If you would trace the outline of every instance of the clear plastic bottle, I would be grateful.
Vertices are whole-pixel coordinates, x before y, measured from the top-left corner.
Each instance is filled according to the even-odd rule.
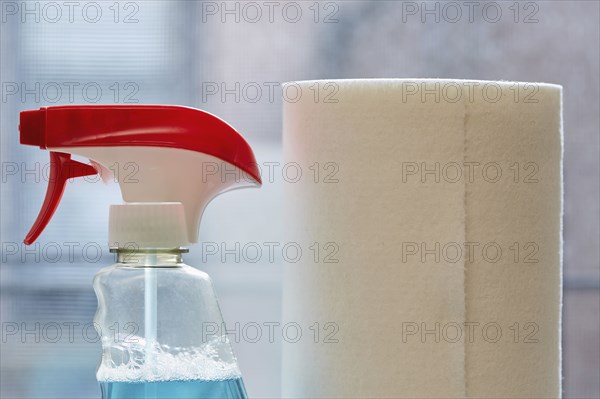
[[[127,250],[119,248],[117,252],[117,263],[98,272],[94,279],[94,287],[98,300],[98,309],[94,320],[101,336],[103,352],[97,376],[101,386],[103,399],[138,398],[247,398],[246,393],[237,362],[223,327],[223,321],[210,277],[205,273],[182,263],[182,253],[188,250]]]
[[[160,105],[86,105],[45,107],[20,113],[20,143],[37,146],[50,151],[50,177],[43,205],[24,242],[28,245],[34,243],[48,224],[58,206],[68,179],[98,174],[104,179],[113,172],[125,203],[110,205],[108,242],[117,254],[117,264],[101,270],[95,277],[94,288],[98,298],[98,309],[95,319],[102,341],[103,353],[97,376],[105,399],[131,398],[247,398],[237,363],[226,335],[220,311],[209,275],[182,263],[182,248],[198,241],[198,230],[203,212],[213,198],[235,188],[258,187],[262,184],[259,169],[251,147],[235,129],[219,118],[204,111],[187,107]],[[73,155],[90,159],[91,165],[73,160]],[[123,174],[114,169],[115,165],[123,165]],[[130,165],[135,173],[126,172]]]

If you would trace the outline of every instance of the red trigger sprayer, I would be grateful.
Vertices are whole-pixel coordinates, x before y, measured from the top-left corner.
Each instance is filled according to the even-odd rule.
[[[94,288],[99,302],[95,321],[100,328],[103,350],[102,360],[97,372],[104,398],[245,398],[246,394],[237,362],[222,326],[223,321],[209,275],[181,262],[185,247],[198,241],[198,228],[204,208],[218,194],[234,188],[262,185],[259,170],[250,146],[231,126],[213,115],[193,108],[157,105],[99,106],[55,106],[20,113],[20,140],[22,144],[33,145],[50,151],[51,168],[47,192],[42,208],[24,242],[29,245],[37,239],[51,219],[60,201],[68,179],[92,175],[112,166],[134,163],[137,171],[133,182],[120,173],[115,175],[125,203],[110,206],[109,229],[109,244],[117,256],[117,263],[100,271],[94,278]],[[91,159],[91,166],[71,159],[71,154]],[[135,337],[122,328],[128,323],[136,327]],[[120,325],[119,335],[109,328]]]

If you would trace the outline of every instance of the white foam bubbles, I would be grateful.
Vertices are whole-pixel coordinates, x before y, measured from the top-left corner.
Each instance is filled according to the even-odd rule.
[[[198,380],[215,381],[240,378],[241,373],[226,337],[217,337],[208,342],[201,347],[189,348],[174,348],[154,342],[147,342],[143,337],[129,337],[126,342],[103,342],[104,351],[101,364],[97,372],[97,379],[101,382],[145,382]]]

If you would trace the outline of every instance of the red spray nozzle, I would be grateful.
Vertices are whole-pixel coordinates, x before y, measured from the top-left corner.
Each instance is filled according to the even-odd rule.
[[[45,119],[46,113],[44,108],[39,110],[23,111],[20,115],[20,123],[19,127],[20,133],[20,144],[33,145],[45,148]]]
[[[180,202],[185,208],[189,242],[196,242],[198,224],[204,208],[213,197],[226,190],[243,185],[261,186],[259,169],[250,146],[230,125],[215,116],[200,110],[186,107],[155,105],[89,105],[85,106],[56,106],[21,112],[20,119],[20,140],[22,144],[33,145],[50,150],[51,166],[47,192],[41,211],[25,240],[26,245],[33,243],[45,228],[55,211],[62,196],[67,180],[71,178],[92,175],[98,173],[95,167],[71,160],[71,154],[83,156],[105,167],[132,164],[138,173],[134,183],[118,180],[125,202]],[[242,171],[248,178],[245,182],[231,181],[225,176],[232,171],[225,165],[220,176],[216,174],[215,161],[223,162],[236,170]]]

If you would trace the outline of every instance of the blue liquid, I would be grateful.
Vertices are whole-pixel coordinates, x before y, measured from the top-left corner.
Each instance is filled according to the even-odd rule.
[[[211,381],[202,380],[180,381],[140,382],[100,382],[103,399],[203,399],[247,399],[245,388],[241,378],[235,379]]]

